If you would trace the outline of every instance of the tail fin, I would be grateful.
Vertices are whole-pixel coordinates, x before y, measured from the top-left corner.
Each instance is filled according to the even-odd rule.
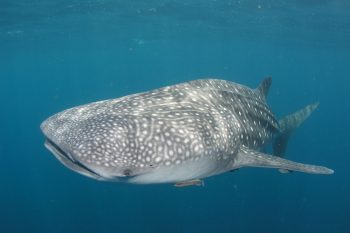
[[[310,115],[318,106],[320,104],[317,102],[318,103],[311,104],[298,111],[283,118],[279,121],[280,131],[279,135],[276,138],[273,143],[273,152],[275,156],[284,157],[288,142],[289,139],[294,130],[295,129],[299,127]]]

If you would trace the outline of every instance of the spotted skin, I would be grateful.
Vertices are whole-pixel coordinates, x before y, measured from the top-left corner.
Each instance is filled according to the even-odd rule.
[[[43,122],[41,128],[47,139],[46,145],[64,165],[82,174],[101,180],[112,180],[139,183],[149,183],[178,182],[203,178],[231,170],[239,167],[239,155],[243,148],[258,150],[264,146],[272,139],[273,135],[280,131],[278,122],[266,104],[265,97],[268,87],[253,89],[229,81],[212,79],[203,79],[166,87],[155,90],[114,99],[97,102],[72,108],[54,115]]]

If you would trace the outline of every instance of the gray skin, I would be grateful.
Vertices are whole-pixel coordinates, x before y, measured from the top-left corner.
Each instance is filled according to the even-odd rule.
[[[256,89],[251,89],[245,86],[224,80],[209,79],[197,80],[120,98],[91,103],[66,110],[50,117],[41,124],[41,128],[46,138],[46,147],[67,167],[79,173],[99,180],[122,181],[141,184],[162,183],[196,184],[196,180],[233,170],[242,167],[264,167],[277,168],[283,171],[298,171],[316,174],[332,174],[332,170],[324,167],[302,164],[283,159],[281,153],[275,156],[258,152],[275,137],[274,150],[284,152],[291,132],[316,108],[318,104],[310,105],[278,122],[266,104],[265,98],[272,80],[268,78]]]

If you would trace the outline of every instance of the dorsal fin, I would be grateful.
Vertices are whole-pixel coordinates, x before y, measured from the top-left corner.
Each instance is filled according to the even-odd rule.
[[[260,84],[257,89],[258,92],[266,99],[266,98],[268,94],[268,92],[272,82],[272,78],[270,77],[268,77],[264,79]]]

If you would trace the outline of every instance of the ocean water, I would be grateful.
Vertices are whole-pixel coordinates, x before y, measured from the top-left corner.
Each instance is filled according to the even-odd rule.
[[[163,232],[206,233],[211,232],[328,233],[350,233],[350,150],[349,145],[350,27],[350,2],[346,0],[291,1],[273,0],[183,0],[128,0],[35,0],[0,0],[0,164],[0,233],[33,232],[58,233],[65,232],[134,233]],[[295,133],[290,141],[287,158],[297,161],[325,165],[335,170],[335,175],[321,176],[298,173],[282,174],[272,169],[247,168],[205,179],[205,187],[174,188],[171,184],[155,185],[133,185],[95,181],[73,172],[61,165],[43,145],[44,138],[38,126],[44,119],[57,112],[77,105],[99,100],[118,97],[199,78],[214,77],[228,80],[254,87],[266,76],[272,76],[274,81],[267,100],[278,118],[318,100],[321,105]]]

